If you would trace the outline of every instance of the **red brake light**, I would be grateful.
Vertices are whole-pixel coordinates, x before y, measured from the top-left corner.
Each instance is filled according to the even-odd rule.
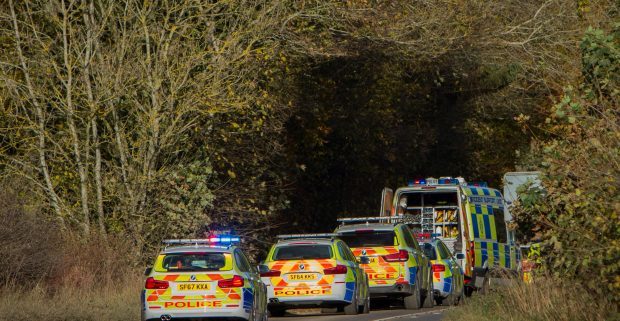
[[[323,273],[326,275],[345,274],[347,273],[347,267],[343,265],[337,265],[337,266],[330,268],[324,269]]]
[[[219,280],[218,283],[218,287],[221,288],[226,288],[243,287],[244,285],[244,278],[236,274],[233,278],[229,279]]]
[[[441,264],[433,264],[432,267],[432,271],[435,272],[444,272],[445,270],[445,266]]]
[[[145,286],[146,289],[167,289],[169,286],[169,282],[167,281],[157,280],[152,277],[150,277],[146,279]]]
[[[470,261],[471,266],[475,266],[475,242],[471,241],[470,242],[470,251],[471,263]]]
[[[260,273],[260,276],[263,277],[279,277],[281,275],[281,271],[275,270],[270,270],[267,272]]]
[[[383,259],[388,262],[404,262],[408,260],[409,258],[409,253],[405,250],[399,250],[399,252],[383,256]]]

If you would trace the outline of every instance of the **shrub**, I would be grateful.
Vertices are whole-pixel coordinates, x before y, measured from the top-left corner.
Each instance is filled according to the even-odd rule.
[[[567,88],[561,100],[552,108],[545,130],[550,134],[549,139],[536,142],[531,151],[531,160],[524,165],[539,169],[543,174],[541,178],[544,191],[535,191],[522,197],[522,201],[515,214],[516,220],[525,236],[531,236],[535,231],[543,236],[542,256],[544,269],[555,276],[573,280],[586,289],[616,303],[620,302],[620,169],[620,115],[618,105],[620,83],[617,71],[620,61],[620,25],[617,30],[609,34],[596,30],[588,30],[582,45],[584,83],[577,88]]]
[[[474,295],[469,299],[458,309],[453,309],[447,312],[443,320],[450,321],[454,320],[465,321],[543,321],[604,320],[618,317],[617,309],[604,301],[597,300],[596,296],[581,289],[576,289],[574,284],[564,280],[547,277],[539,277],[534,283],[530,284],[515,282],[509,287],[500,288],[487,295]]]

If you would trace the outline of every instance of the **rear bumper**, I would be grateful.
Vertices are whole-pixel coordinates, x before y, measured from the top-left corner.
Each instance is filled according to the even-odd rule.
[[[282,302],[276,299],[271,299],[268,305],[268,309],[275,309],[298,308],[330,308],[343,306],[351,303],[346,301],[340,300],[317,300],[313,299],[301,300],[289,300]]]
[[[408,284],[397,284],[386,286],[374,286],[370,287],[369,291],[371,297],[377,297],[400,296],[408,296],[412,294],[412,285]]]
[[[160,320],[162,315],[169,315],[174,320],[188,318],[188,319],[195,318],[220,318],[241,319],[249,319],[249,310],[247,313],[243,308],[212,309],[191,309],[183,310],[161,309],[148,309],[142,311],[142,320]]]

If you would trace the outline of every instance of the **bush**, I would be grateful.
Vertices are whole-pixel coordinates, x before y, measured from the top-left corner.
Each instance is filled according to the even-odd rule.
[[[536,142],[531,151],[531,160],[525,166],[538,168],[543,174],[541,178],[544,192],[534,190],[530,195],[523,195],[521,205],[516,209],[515,218],[525,236],[531,236],[536,232],[543,236],[542,257],[544,261],[544,269],[555,276],[573,280],[586,289],[616,303],[620,302],[620,212],[620,115],[618,107],[619,85],[616,69],[620,62],[620,25],[618,31],[607,34],[597,30],[588,30],[582,44],[584,83],[576,89],[568,88],[560,101],[553,107],[545,129],[550,134],[549,139]]]
[[[54,223],[41,219],[36,210],[28,207],[17,195],[4,189],[0,194],[0,235],[2,235],[2,242],[0,242],[0,252],[4,256],[0,263],[0,285],[27,285],[36,283],[50,275],[53,269],[59,265],[62,259],[61,250],[62,240],[60,231]]]

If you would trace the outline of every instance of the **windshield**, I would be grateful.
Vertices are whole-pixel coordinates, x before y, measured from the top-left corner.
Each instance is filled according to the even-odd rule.
[[[331,245],[288,245],[284,246],[281,246],[276,249],[273,255],[273,260],[289,260],[312,259],[330,259],[332,255]]]
[[[346,232],[339,234],[339,238],[343,240],[350,248],[369,247],[375,247],[392,246],[397,245],[395,238],[395,233],[392,231],[372,231],[368,232],[364,231],[365,232]]]
[[[173,253],[162,255],[158,260],[160,263],[157,270],[161,272],[171,272],[194,271],[221,271],[230,270],[232,266],[231,257],[229,253],[194,253]]]
[[[420,244],[425,255],[428,259],[432,260],[436,260],[437,258],[436,252],[434,247],[432,244],[428,243],[423,243],[421,244]]]

